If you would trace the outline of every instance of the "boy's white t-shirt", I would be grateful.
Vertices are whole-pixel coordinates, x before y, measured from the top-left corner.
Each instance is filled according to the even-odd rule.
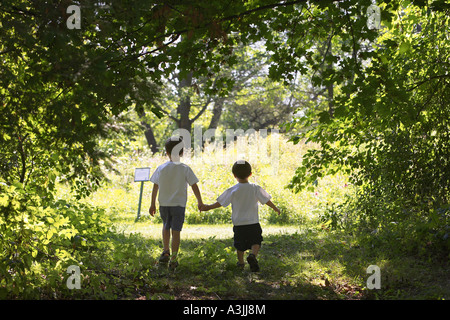
[[[199,181],[192,170],[188,165],[178,162],[167,161],[167,162],[159,166],[151,176],[150,181],[158,185],[159,189],[159,193],[158,198],[160,206],[180,206],[185,207],[187,200],[187,184],[192,185]]]
[[[231,202],[232,208],[232,221],[235,226],[254,224],[259,222],[258,207],[258,202],[265,204],[272,198],[261,186],[251,183],[238,183],[225,191],[216,199],[223,207],[227,207]]]

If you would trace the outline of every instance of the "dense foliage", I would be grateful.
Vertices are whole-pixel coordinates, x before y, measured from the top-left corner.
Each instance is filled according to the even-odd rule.
[[[448,245],[450,204],[450,151],[449,147],[450,117],[450,69],[449,7],[438,1],[429,6],[419,7],[406,1],[399,7],[381,7],[384,13],[380,35],[368,46],[362,47],[361,40],[354,39],[353,45],[358,47],[356,57],[361,61],[359,69],[353,76],[354,81],[346,83],[341,80],[349,71],[339,62],[334,70],[330,71],[330,77],[338,89],[333,100],[333,112],[325,111],[296,120],[304,125],[312,125],[312,121],[319,121],[300,137],[320,143],[321,149],[311,150],[306,156],[289,186],[298,191],[327,173],[340,169],[351,173],[354,183],[362,186],[356,207],[358,225],[377,231],[397,230],[404,240],[429,241],[437,246]],[[296,135],[294,142],[300,141]]]
[[[303,157],[288,186],[298,192],[322,184],[321,179],[340,170],[352,177],[353,184],[359,187],[357,197],[323,205],[320,214],[324,227],[357,229],[369,237],[385,234],[388,240],[399,239],[417,249],[425,243],[438,250],[448,249],[449,188],[450,184],[449,103],[449,4],[445,1],[380,1],[382,29],[370,29],[367,25],[367,8],[373,1],[279,1],[267,0],[235,1],[92,1],[4,0],[0,5],[0,298],[60,297],[72,295],[101,297],[104,290],[111,290],[109,297],[119,294],[108,286],[123,268],[129,272],[123,281],[147,276],[136,271],[150,259],[122,235],[115,233],[105,209],[82,201],[106,181],[105,170],[112,169],[113,157],[130,151],[127,140],[141,123],[149,133],[148,113],[153,113],[154,135],[162,140],[175,127],[160,119],[164,117],[174,120],[178,127],[189,129],[195,120],[216,125],[223,110],[222,125],[234,128],[271,127],[289,119],[292,105],[299,107],[296,117],[285,126],[295,144],[304,140],[317,143]],[[76,293],[65,290],[64,275],[69,265],[82,263],[91,272],[86,290]],[[267,223],[300,223],[304,217],[287,215],[296,195],[274,191],[285,212],[281,217],[264,216]],[[72,16],[67,11],[68,5],[78,5],[81,11],[81,28],[69,29],[66,23]],[[228,222],[218,211],[208,216],[188,215],[192,222]],[[175,103],[176,116],[163,103]],[[251,70],[265,71],[250,79]],[[214,99],[213,110],[207,110],[209,99]],[[61,197],[65,186],[70,197]],[[174,79],[176,90],[167,84]],[[112,272],[103,270],[109,262]],[[222,260],[223,249],[216,258]],[[275,122],[270,115],[277,113]]]

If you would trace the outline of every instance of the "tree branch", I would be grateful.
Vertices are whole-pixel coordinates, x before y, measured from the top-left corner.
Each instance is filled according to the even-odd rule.
[[[446,77],[450,77],[450,75],[448,74],[442,74],[444,75],[439,75],[433,76],[419,82],[413,83],[414,86],[408,89],[407,91],[412,91],[414,90],[425,83],[434,79],[444,78]]]
[[[198,119],[204,112],[209,104],[210,104],[212,99],[210,95],[208,98],[208,99],[196,116],[190,120],[192,123]]]
[[[142,53],[138,55],[131,56],[130,58],[138,58],[145,55],[153,53],[162,49],[166,47],[176,41],[181,35],[186,33],[192,30],[202,29],[210,26],[216,23],[221,22],[230,21],[234,19],[239,19],[243,17],[254,13],[260,11],[277,8],[278,7],[284,7],[294,5],[300,3],[306,3],[308,0],[295,0],[297,1],[284,2],[272,4],[265,5],[260,7],[248,10],[238,14],[232,15],[216,20],[212,20],[197,26],[193,28],[187,28],[170,32],[153,37],[152,39],[140,45],[141,46],[146,46],[150,44],[159,40],[164,39],[168,37],[173,37],[170,41],[150,51]],[[171,9],[177,11],[172,6]]]
[[[180,121],[179,119],[172,116],[168,111],[164,110],[159,102],[155,100],[154,103],[157,104],[162,113],[166,114],[169,118],[178,123]]]
[[[306,0],[298,0],[296,1],[284,2],[266,5],[256,8],[245,11],[239,14],[229,16],[219,20],[219,22],[222,22],[238,18],[241,18],[247,15],[249,15],[256,12],[268,9],[273,9],[278,7],[282,7],[294,5],[300,3],[305,3],[308,1]]]

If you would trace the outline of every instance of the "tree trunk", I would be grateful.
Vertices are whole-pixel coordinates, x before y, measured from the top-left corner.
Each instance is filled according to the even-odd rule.
[[[181,129],[186,129],[190,134],[191,130],[192,121],[189,119],[189,115],[191,107],[191,102],[190,95],[188,90],[192,85],[192,71],[185,77],[187,78],[180,79],[178,92],[180,96],[180,102],[177,108],[177,112],[179,116],[179,120],[178,127]]]
[[[141,125],[145,127],[145,129],[144,133],[149,147],[152,153],[157,153],[158,151],[158,147],[153,131],[151,127],[144,119],[145,115],[145,111],[141,111],[143,112],[139,114],[138,115],[141,120]]]
[[[226,98],[219,98],[214,102],[214,106],[212,112],[213,113],[208,129],[216,129],[218,125],[222,112],[225,99]]]
[[[331,83],[326,86],[327,90],[328,98],[328,111],[331,118],[333,118],[334,112],[334,106],[333,101],[334,97],[333,86],[334,88],[333,83]],[[330,40],[328,54],[328,55],[332,55],[332,43],[330,38]],[[327,67],[328,69],[332,69],[333,67],[333,63],[331,62],[330,61]]]
[[[142,121],[141,123],[146,127],[146,129],[144,133],[148,144],[150,148],[152,153],[156,153],[158,152],[158,148],[156,140],[152,129],[149,124],[145,123],[147,122]]]

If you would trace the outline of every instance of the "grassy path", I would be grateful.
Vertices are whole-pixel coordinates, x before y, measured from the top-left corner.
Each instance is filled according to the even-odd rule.
[[[84,256],[83,289],[78,291],[61,292],[61,296],[67,296],[79,299],[378,299],[450,299],[450,280],[447,253],[430,252],[427,243],[412,243],[421,250],[401,247],[398,240],[402,233],[382,234],[369,229],[368,234],[357,235],[340,231],[331,231],[322,225],[323,219],[334,208],[331,204],[339,205],[356,196],[356,190],[349,185],[347,176],[338,174],[321,178],[314,192],[306,190],[296,194],[285,188],[298,166],[299,157],[314,145],[301,143],[294,145],[284,140],[280,144],[280,162],[276,174],[270,163],[260,163],[254,166],[253,182],[262,185],[273,197],[273,202],[282,209],[282,215],[277,216],[266,206],[260,207],[264,241],[258,258],[261,272],[237,271],[232,229],[230,224],[220,224],[230,221],[230,207],[213,210],[207,214],[198,212],[195,198],[189,188],[186,216],[181,242],[179,266],[174,273],[160,267],[157,262],[162,249],[160,219],[156,216],[150,219],[147,211],[150,205],[150,183],[145,186],[140,220],[135,223],[140,184],[133,182],[133,168],[148,167],[154,168],[168,160],[165,156],[144,154],[135,156],[125,155],[116,159],[117,170],[108,174],[109,182],[84,201],[95,207],[102,207],[117,227],[98,247],[90,248]],[[237,183],[230,171],[232,163],[215,162],[216,156],[213,152],[203,152],[201,159],[193,157],[188,163],[199,178],[203,201],[211,204],[226,188]],[[381,271],[381,290],[367,290],[367,267],[377,265]],[[67,186],[58,185],[58,190],[63,200],[71,194]],[[280,227],[276,223],[287,224]]]
[[[396,258],[391,256],[388,249],[361,247],[355,238],[345,234],[328,232],[315,229],[304,229],[294,226],[283,226],[263,225],[264,242],[258,259],[262,271],[252,274],[247,267],[243,272],[236,269],[236,257],[232,242],[232,225],[184,225],[178,267],[173,273],[156,263],[161,250],[161,225],[145,222],[122,224],[124,234],[139,235],[140,246],[145,245],[150,255],[149,282],[133,293],[132,299],[325,299],[407,299],[411,298],[436,299],[449,297],[448,269],[445,263],[421,260],[416,257],[406,257]],[[382,286],[381,290],[368,290],[365,285],[369,276],[366,272],[367,267],[373,264],[378,265],[381,270]]]

